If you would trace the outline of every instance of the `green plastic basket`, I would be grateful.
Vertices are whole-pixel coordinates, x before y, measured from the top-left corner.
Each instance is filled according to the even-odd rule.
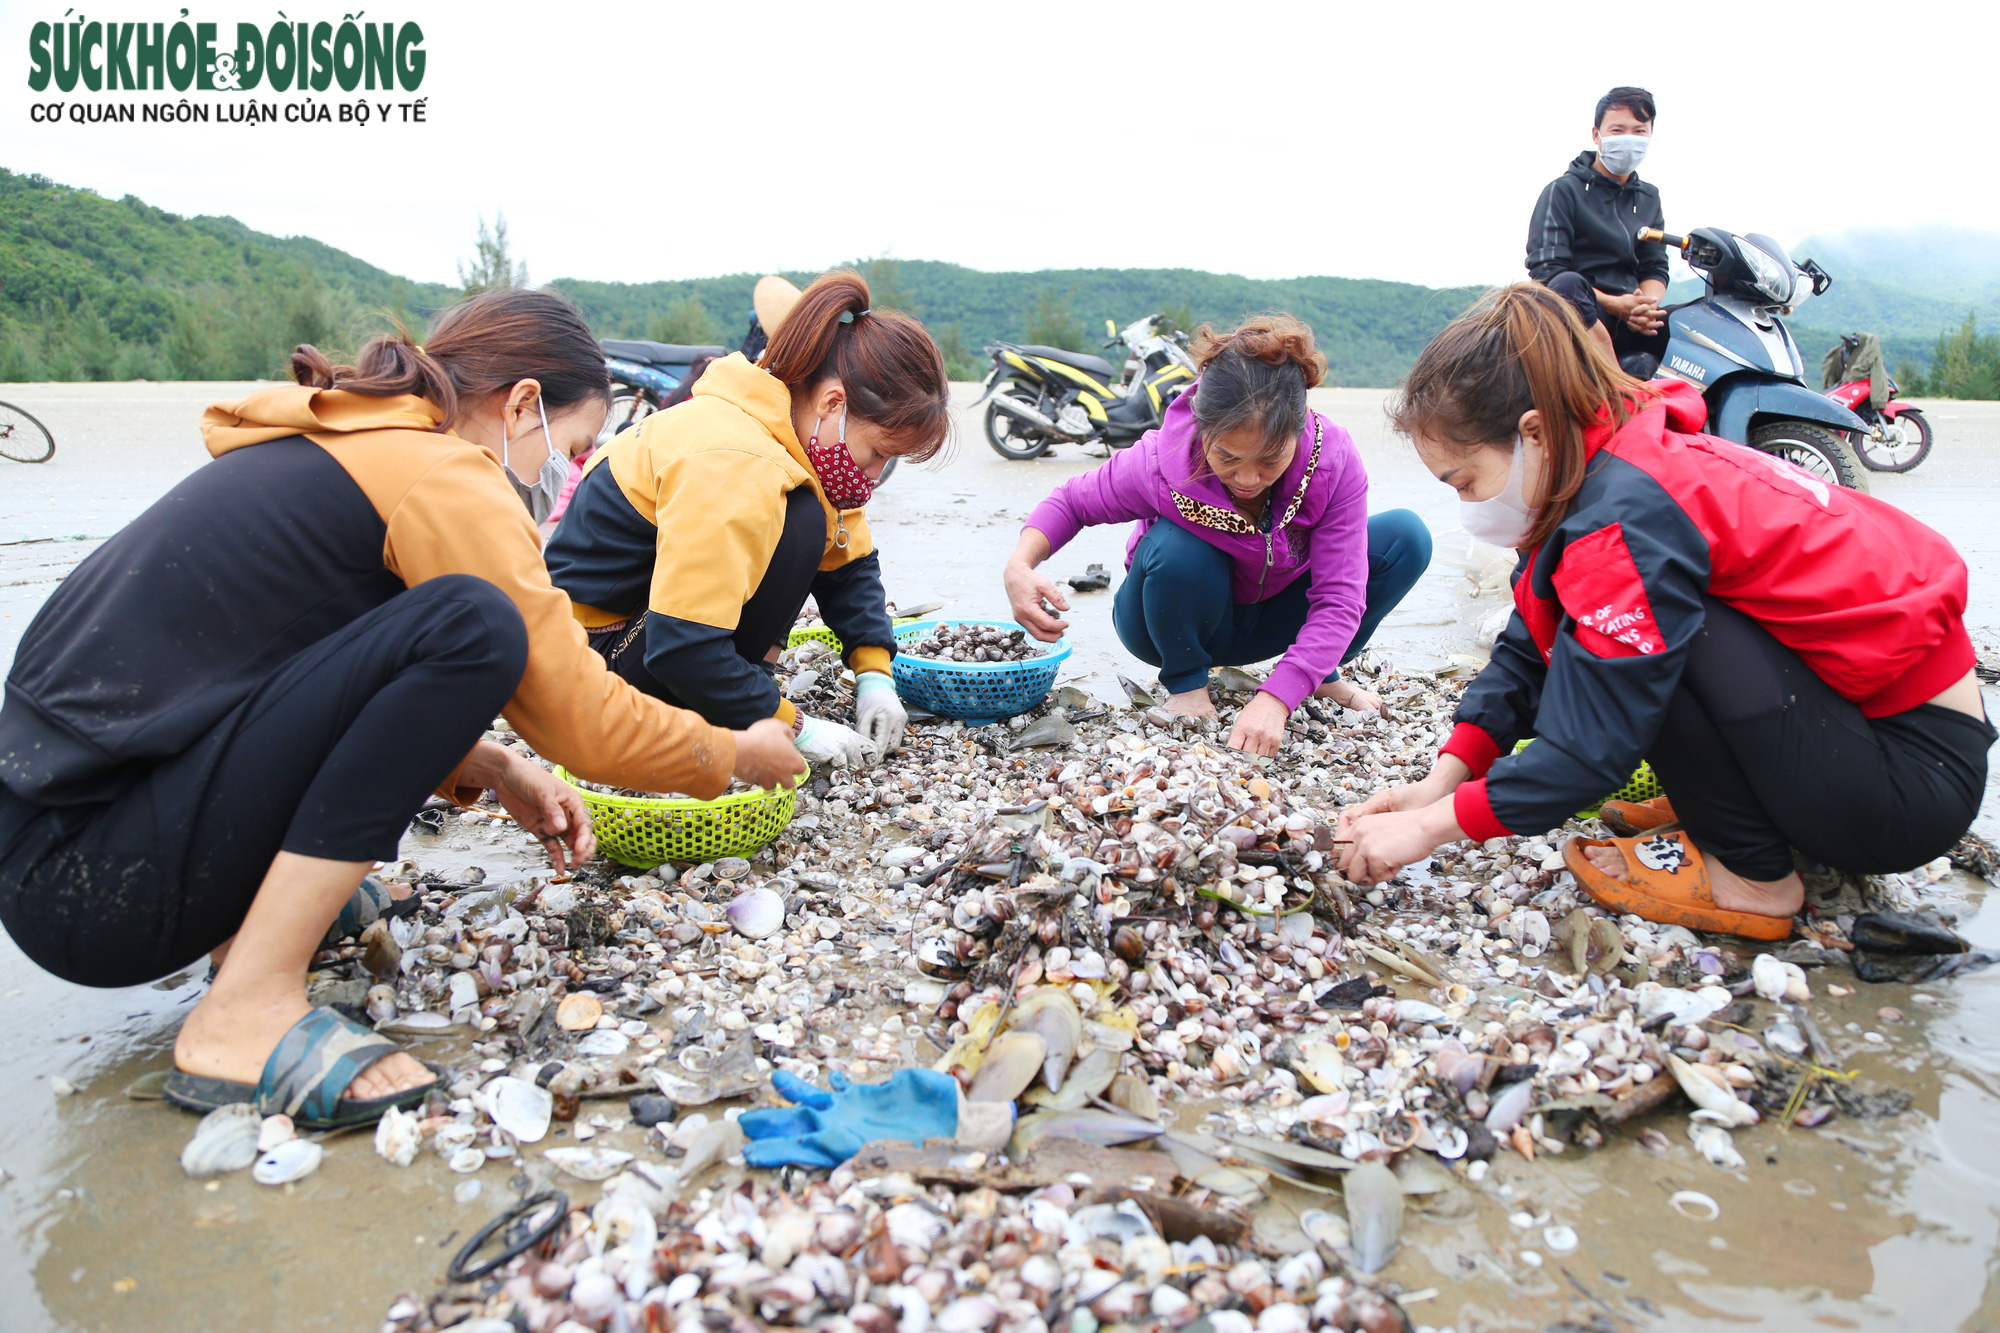
[[[1578,819],[1594,818],[1599,814],[1604,801],[1616,800],[1638,802],[1652,799],[1664,795],[1663,789],[1648,762],[1642,761],[1626,784],[1607,794],[1595,804],[1576,813]],[[1533,741],[1529,739],[1519,742],[1515,748],[1517,754]]]
[[[555,775],[575,788],[590,813],[600,849],[623,864],[637,868],[650,868],[671,861],[706,863],[727,856],[748,857],[763,849],[791,822],[796,810],[796,791],[784,789],[756,789],[708,800],[689,798],[637,798],[608,795],[578,785],[572,775],[558,765]]]
[[[844,648],[838,636],[829,628],[822,624],[797,627],[789,633],[786,645],[787,651],[809,641],[816,641],[824,644],[844,657]],[[917,623],[917,617],[905,617],[892,621],[895,627]]]

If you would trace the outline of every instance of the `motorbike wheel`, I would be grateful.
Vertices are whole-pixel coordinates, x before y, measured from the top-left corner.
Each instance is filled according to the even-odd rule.
[[[655,412],[655,407],[650,398],[640,391],[629,388],[620,388],[614,392],[604,425],[597,438],[597,444],[602,445],[631,425],[635,424]]]
[[[1004,458],[1016,461],[1031,460],[1045,454],[1051,442],[1045,437],[1032,437],[1023,433],[1019,419],[1003,411],[996,402],[988,406],[984,421],[985,433],[992,448]]]
[[[1870,490],[1866,471],[1858,464],[1852,447],[1841,433],[1814,423],[1788,420],[1766,424],[1751,432],[1749,443],[1751,447],[1793,463],[1820,479],[1865,493]]]
[[[1866,467],[1878,472],[1903,473],[1913,470],[1926,458],[1932,443],[1931,430],[1922,412],[1916,409],[1906,409],[1893,421],[1883,420],[1885,430],[1902,432],[1900,443],[1863,438],[1857,447],[1857,455]]]

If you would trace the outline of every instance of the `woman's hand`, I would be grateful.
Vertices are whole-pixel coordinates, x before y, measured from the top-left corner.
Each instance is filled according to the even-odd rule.
[[[1061,613],[1069,609],[1067,599],[1056,584],[1034,571],[1052,553],[1047,537],[1036,528],[1024,528],[1015,550],[1003,570],[1003,584],[1015,619],[1041,642],[1056,642],[1069,624],[1044,608],[1045,603]]]
[[[1255,755],[1276,757],[1291,713],[1282,700],[1265,691],[1259,691],[1238,715],[1227,742],[1230,747]]]
[[[1003,583],[1014,618],[1041,642],[1056,642],[1068,627],[1068,622],[1044,609],[1044,602],[1063,613],[1069,609],[1066,598],[1056,584],[1023,563],[1011,559],[1003,571]]]
[[[1458,786],[1471,777],[1471,769],[1455,755],[1440,755],[1430,775],[1416,783],[1399,785],[1377,792],[1359,804],[1342,811],[1337,822],[1337,836],[1346,839],[1351,821],[1373,814],[1421,809],[1447,799]]]
[[[791,727],[775,717],[757,721],[749,729],[733,732],[737,744],[734,777],[750,785],[770,789],[795,787],[800,779],[809,772],[809,767],[795,745]]]
[[[498,800],[522,828],[542,842],[554,870],[560,875],[589,861],[596,853],[596,843],[589,813],[576,790],[539,765],[495,745],[506,757],[506,764],[488,782]]]
[[[1372,884],[1392,877],[1406,866],[1431,854],[1439,844],[1462,836],[1446,802],[1415,810],[1388,811],[1342,821],[1350,844],[1342,850],[1337,866],[1341,873],[1354,882]],[[1449,821],[1448,831],[1441,821]]]

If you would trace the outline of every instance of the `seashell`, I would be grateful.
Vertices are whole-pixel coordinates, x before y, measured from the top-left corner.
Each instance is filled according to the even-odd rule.
[[[1484,1122],[1488,1130],[1496,1134],[1505,1134],[1519,1125],[1531,1101],[1534,1089],[1531,1079],[1521,1079],[1494,1096]]]
[[[1434,1068],[1438,1077],[1453,1084],[1462,1097],[1471,1091],[1487,1063],[1485,1057],[1447,1048],[1439,1051],[1434,1058]]]
[[[570,1307],[575,1314],[592,1325],[602,1325],[623,1305],[623,1293],[615,1279],[601,1270],[580,1272],[571,1287],[568,1296]]]
[[[996,1037],[983,1056],[966,1096],[971,1101],[1012,1102],[1020,1096],[1041,1072],[1048,1053],[1048,1044],[1040,1034],[1029,1031],[1012,1031]]]
[[[446,1015],[430,1011],[419,1011],[399,1014],[387,1020],[378,1021],[376,1030],[386,1035],[417,1037],[432,1037],[452,1034],[460,1029],[460,1025]]]
[[[1404,1211],[1404,1194],[1400,1183],[1389,1169],[1376,1162],[1363,1162],[1345,1174],[1343,1185],[1355,1270],[1365,1275],[1377,1272],[1386,1265],[1398,1247]]]
[[[1754,1108],[1738,1099],[1719,1084],[1696,1071],[1678,1056],[1668,1053],[1666,1057],[1668,1068],[1690,1100],[1703,1110],[1713,1112],[1725,1125],[1742,1126],[1756,1123],[1759,1117]]]
[[[1462,1158],[1469,1149],[1469,1137],[1463,1129],[1454,1124],[1434,1133],[1436,1143],[1435,1152],[1441,1158],[1448,1160],[1456,1160]]]
[[[795,1259],[788,1270],[792,1275],[809,1283],[813,1290],[831,1306],[844,1309],[851,1301],[854,1293],[854,1274],[847,1264],[831,1255],[808,1251]]]
[[[318,1143],[293,1138],[282,1141],[259,1157],[252,1169],[252,1177],[257,1183],[274,1186],[293,1182],[311,1174],[320,1164],[326,1152]]]
[[[1783,998],[1789,979],[1784,962],[1770,953],[1759,953],[1753,961],[1752,976],[1756,994],[1766,1000],[1775,1001]]]
[[[752,867],[748,860],[738,857],[723,857],[713,863],[713,873],[716,878],[733,881],[741,879],[749,874]]]
[[[1312,1242],[1337,1250],[1350,1244],[1351,1232],[1348,1222],[1338,1215],[1320,1209],[1312,1209],[1299,1214],[1299,1228]]]
[[[593,1029],[603,1014],[603,1005],[595,996],[585,992],[576,992],[564,997],[558,1006],[556,1020],[557,1025],[565,1031],[578,1032]]]
[[[895,1244],[927,1256],[936,1244],[944,1238],[950,1228],[946,1220],[927,1208],[915,1203],[902,1203],[892,1207],[883,1214],[884,1235]]]
[[[597,1029],[586,1033],[576,1041],[574,1049],[577,1055],[606,1058],[614,1058],[624,1054],[630,1045],[630,1039],[618,1031],[609,1029]]]
[[[1719,1217],[1720,1209],[1715,1200],[1706,1194],[1690,1190],[1681,1190],[1670,1196],[1669,1205],[1681,1216],[1700,1221],[1714,1221]]]
[[[1157,1097],[1151,1085],[1143,1076],[1134,1074],[1119,1074],[1114,1077],[1104,1093],[1107,1101],[1137,1117],[1146,1120],[1156,1120],[1160,1117]]]
[[[180,1156],[181,1169],[189,1176],[197,1178],[237,1171],[249,1166],[257,1159],[261,1119],[254,1105],[242,1103],[222,1106],[204,1116]]]
[[[378,1024],[393,1020],[399,1011],[394,990],[390,986],[378,984],[369,988],[365,998],[365,1011],[370,1021]]]
[[[1306,1039],[1298,1043],[1299,1059],[1295,1067],[1298,1076],[1320,1093],[1333,1094],[1342,1090],[1341,1075],[1345,1063],[1338,1048],[1331,1043],[1317,1039]]]
[[[386,1111],[378,1122],[374,1137],[374,1145],[376,1153],[395,1166],[407,1167],[413,1162],[421,1142],[418,1117],[414,1114],[392,1107]]]
[[[468,1146],[452,1153],[447,1160],[448,1169],[461,1174],[470,1174],[479,1170],[488,1160],[485,1152],[477,1147]]]
[[[754,888],[745,891],[730,901],[725,910],[729,925],[739,934],[751,940],[763,939],[781,930],[784,922],[784,900],[778,893],[766,888]]]
[[[1059,1092],[1064,1078],[1082,1040],[1084,1020],[1075,1000],[1067,991],[1054,987],[1046,987],[1035,992],[1016,1004],[1007,1022],[1011,1029],[1039,1034],[1048,1045],[1043,1065],[1044,1083],[1053,1092]]]
[[[849,1254],[860,1240],[864,1229],[863,1219],[850,1209],[837,1208],[822,1215],[817,1219],[815,1235],[816,1243],[831,1255],[843,1257]]]
[[[1443,1008],[1423,1001],[1403,999],[1396,1002],[1396,1020],[1399,1025],[1434,1025],[1447,1022],[1449,1017]]]
[[[1696,1148],[1711,1164],[1725,1170],[1741,1170],[1745,1165],[1745,1160],[1735,1147],[1728,1131],[1719,1125],[1692,1121],[1688,1126],[1688,1136]]]
[[[1566,1255],[1575,1251],[1579,1243],[1577,1234],[1572,1227],[1558,1225],[1544,1228],[1542,1232],[1546,1248],[1552,1253],[1558,1255]]]
[[[589,1181],[602,1181],[615,1174],[633,1159],[633,1154],[608,1148],[559,1147],[545,1150],[543,1157],[566,1174],[578,1179]]]
[[[488,1083],[481,1093],[488,1114],[496,1125],[518,1143],[538,1143],[548,1133],[555,1103],[552,1094],[542,1087],[511,1076],[502,1076]]]
[[[266,1118],[261,1122],[256,1146],[260,1153],[268,1152],[282,1143],[295,1138],[296,1134],[293,1122],[290,1117],[282,1114],[277,1114]]]

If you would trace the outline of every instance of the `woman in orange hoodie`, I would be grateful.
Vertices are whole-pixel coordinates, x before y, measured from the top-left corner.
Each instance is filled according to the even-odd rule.
[[[220,970],[178,1035],[168,1097],[195,1110],[242,1100],[310,1127],[361,1123],[423,1096],[435,1082],[421,1064],[362,1026],[305,1000],[304,976],[322,937],[375,861],[394,857],[402,828],[432,790],[467,803],[488,787],[561,867],[595,853],[588,820],[574,793],[531,762],[481,737],[497,711],[541,754],[599,782],[713,797],[735,776],[763,785],[792,780],[802,767],[787,726],[772,719],[733,733],[641,694],[608,672],[544,570],[529,501],[598,433],[609,398],[601,354],[582,318],[556,294],[509,290],[480,294],[445,312],[424,348],[399,335],[371,340],[352,367],[332,365],[311,346],[293,353],[295,387],[273,388],[206,412],[202,430],[213,458],[85,560],[44,605],[20,643],[0,713],[0,924],[42,968],[85,986],[137,985],[211,954]]]

